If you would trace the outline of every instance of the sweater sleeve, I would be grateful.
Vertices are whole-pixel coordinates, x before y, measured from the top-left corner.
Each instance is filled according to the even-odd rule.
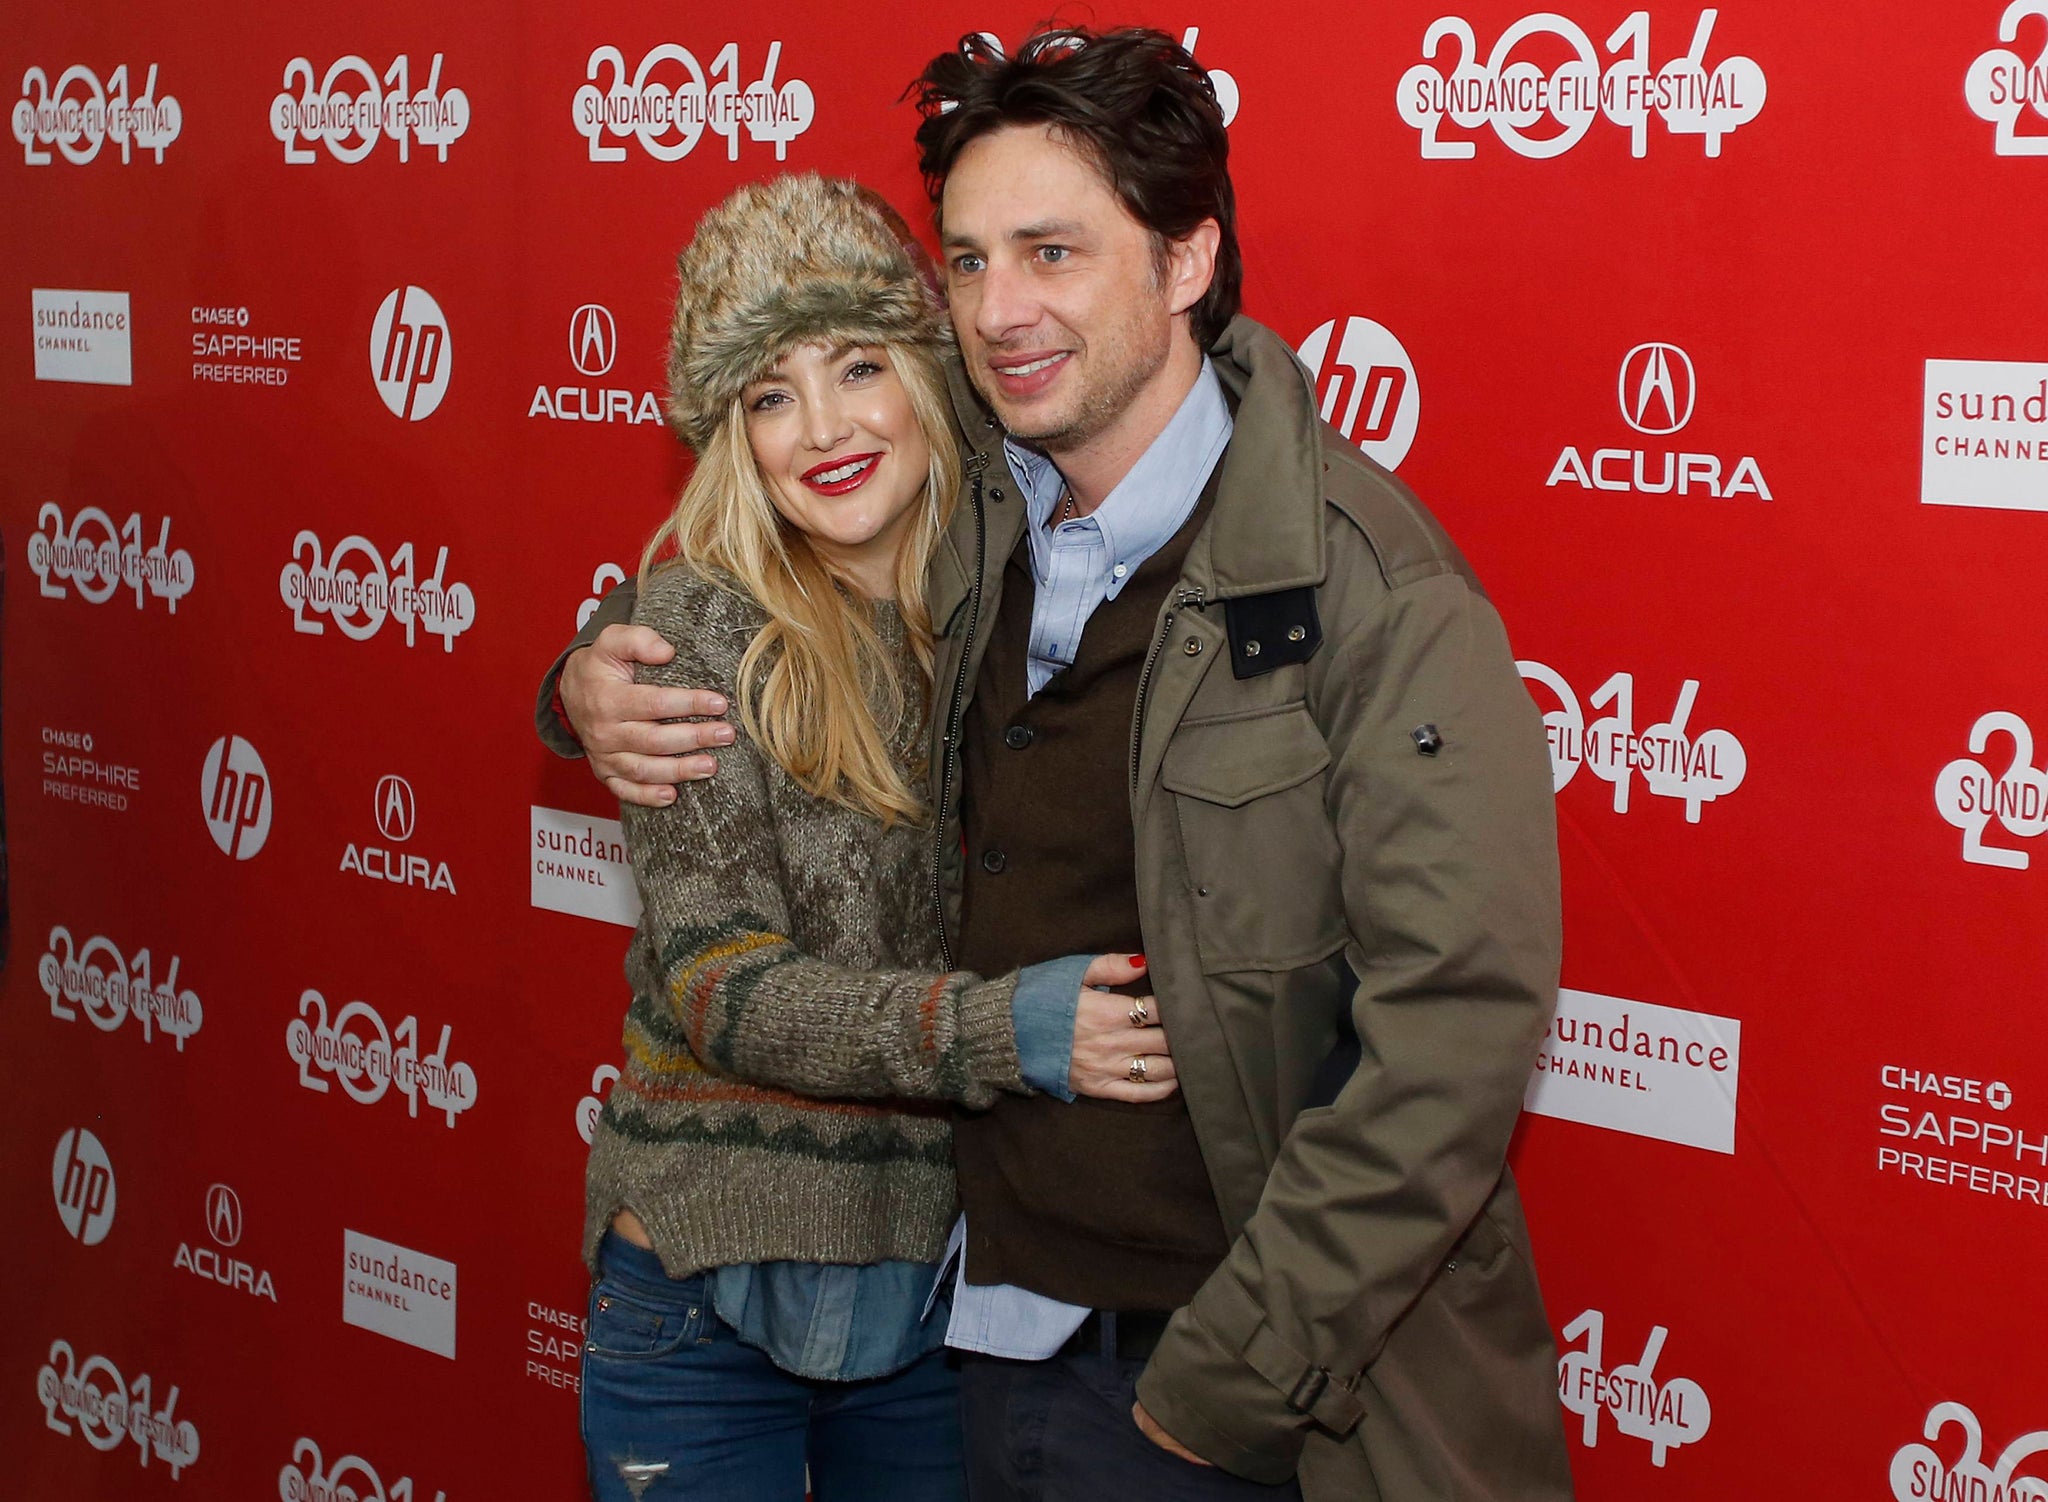
[[[805,953],[792,942],[785,863],[803,852],[782,850],[771,811],[769,767],[735,715],[735,742],[719,753],[716,777],[682,784],[675,802],[657,809],[625,805],[621,823],[644,903],[643,930],[652,950],[653,982],[698,1061],[722,1073],[815,1096],[944,1099],[980,1108],[1000,1090],[1023,1091],[1012,1021],[1013,975],[990,981],[968,972],[853,969]],[[737,702],[737,665],[759,622],[747,603],[677,569],[642,596],[636,619],[659,630],[677,650],[669,664],[638,669],[639,681],[717,690]]]

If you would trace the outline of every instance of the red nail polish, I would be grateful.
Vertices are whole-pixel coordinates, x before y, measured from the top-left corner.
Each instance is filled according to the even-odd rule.
[[[1146,958],[1144,954],[1141,953],[1128,956],[1128,961],[1134,968],[1144,969],[1146,966]]]

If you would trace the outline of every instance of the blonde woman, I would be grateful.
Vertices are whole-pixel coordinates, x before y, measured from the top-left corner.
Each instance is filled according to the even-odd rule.
[[[736,735],[714,779],[689,784],[666,808],[625,807],[624,830],[646,910],[630,949],[625,1067],[595,1130],[587,1179],[586,1253],[595,1274],[583,1376],[583,1428],[597,1498],[801,1499],[808,1474],[817,1502],[914,1502],[964,1496],[954,1385],[930,1292],[955,1207],[946,1101],[986,1105],[997,1091],[1069,1085],[1033,1074],[1033,1030],[1048,1074],[1087,1052],[1158,1060],[1146,1085],[1100,1069],[1087,1094],[1153,1100],[1175,1088],[1156,1025],[1133,1048],[1132,1000],[1088,988],[1142,980],[1142,956],[1077,957],[997,979],[938,971],[923,760],[933,664],[924,575],[955,498],[960,473],[941,361],[944,320],[899,218],[857,185],[803,175],[745,187],[705,217],[682,257],[670,363],[670,418],[698,459],[678,506],[645,551],[635,620],[668,638],[676,657],[646,679],[718,690],[735,706]]]

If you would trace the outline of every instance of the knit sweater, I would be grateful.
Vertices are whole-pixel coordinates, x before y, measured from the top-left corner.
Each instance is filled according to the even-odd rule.
[[[810,795],[752,741],[734,713],[735,742],[720,753],[717,777],[683,784],[674,802],[657,810],[626,805],[621,821],[644,907],[625,965],[633,993],[624,1028],[625,1063],[594,1130],[586,1183],[586,1261],[621,1208],[640,1216],[670,1276],[731,1264],[785,1260],[852,1264],[938,1258],[955,1211],[949,1116],[941,1101],[985,1106],[999,1089],[1022,1090],[1011,1017],[1015,975],[988,982],[967,972],[941,973],[929,902],[930,830],[902,821],[893,826]],[[740,659],[767,617],[734,583],[671,565],[642,589],[633,619],[659,631],[677,650],[670,664],[638,670],[640,681],[718,690],[736,705]],[[905,627],[893,604],[878,603],[873,619],[905,682],[916,681]],[[890,739],[903,765],[914,765],[926,732],[919,694]]]

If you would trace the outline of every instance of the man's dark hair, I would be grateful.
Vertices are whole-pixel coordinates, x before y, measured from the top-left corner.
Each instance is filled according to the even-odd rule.
[[[1148,28],[1125,28],[1096,33],[1084,28],[1063,28],[1036,33],[1010,58],[984,36],[970,33],[954,49],[933,59],[910,88],[924,117],[915,135],[926,189],[936,204],[955,161],[972,141],[1009,126],[1050,125],[1060,139],[1093,160],[1126,210],[1155,236],[1158,261],[1164,263],[1164,239],[1182,240],[1204,219],[1215,219],[1220,231],[1211,286],[1191,311],[1192,332],[1205,350],[1222,334],[1240,308],[1242,275],[1224,119],[1207,72],[1166,34]]]

